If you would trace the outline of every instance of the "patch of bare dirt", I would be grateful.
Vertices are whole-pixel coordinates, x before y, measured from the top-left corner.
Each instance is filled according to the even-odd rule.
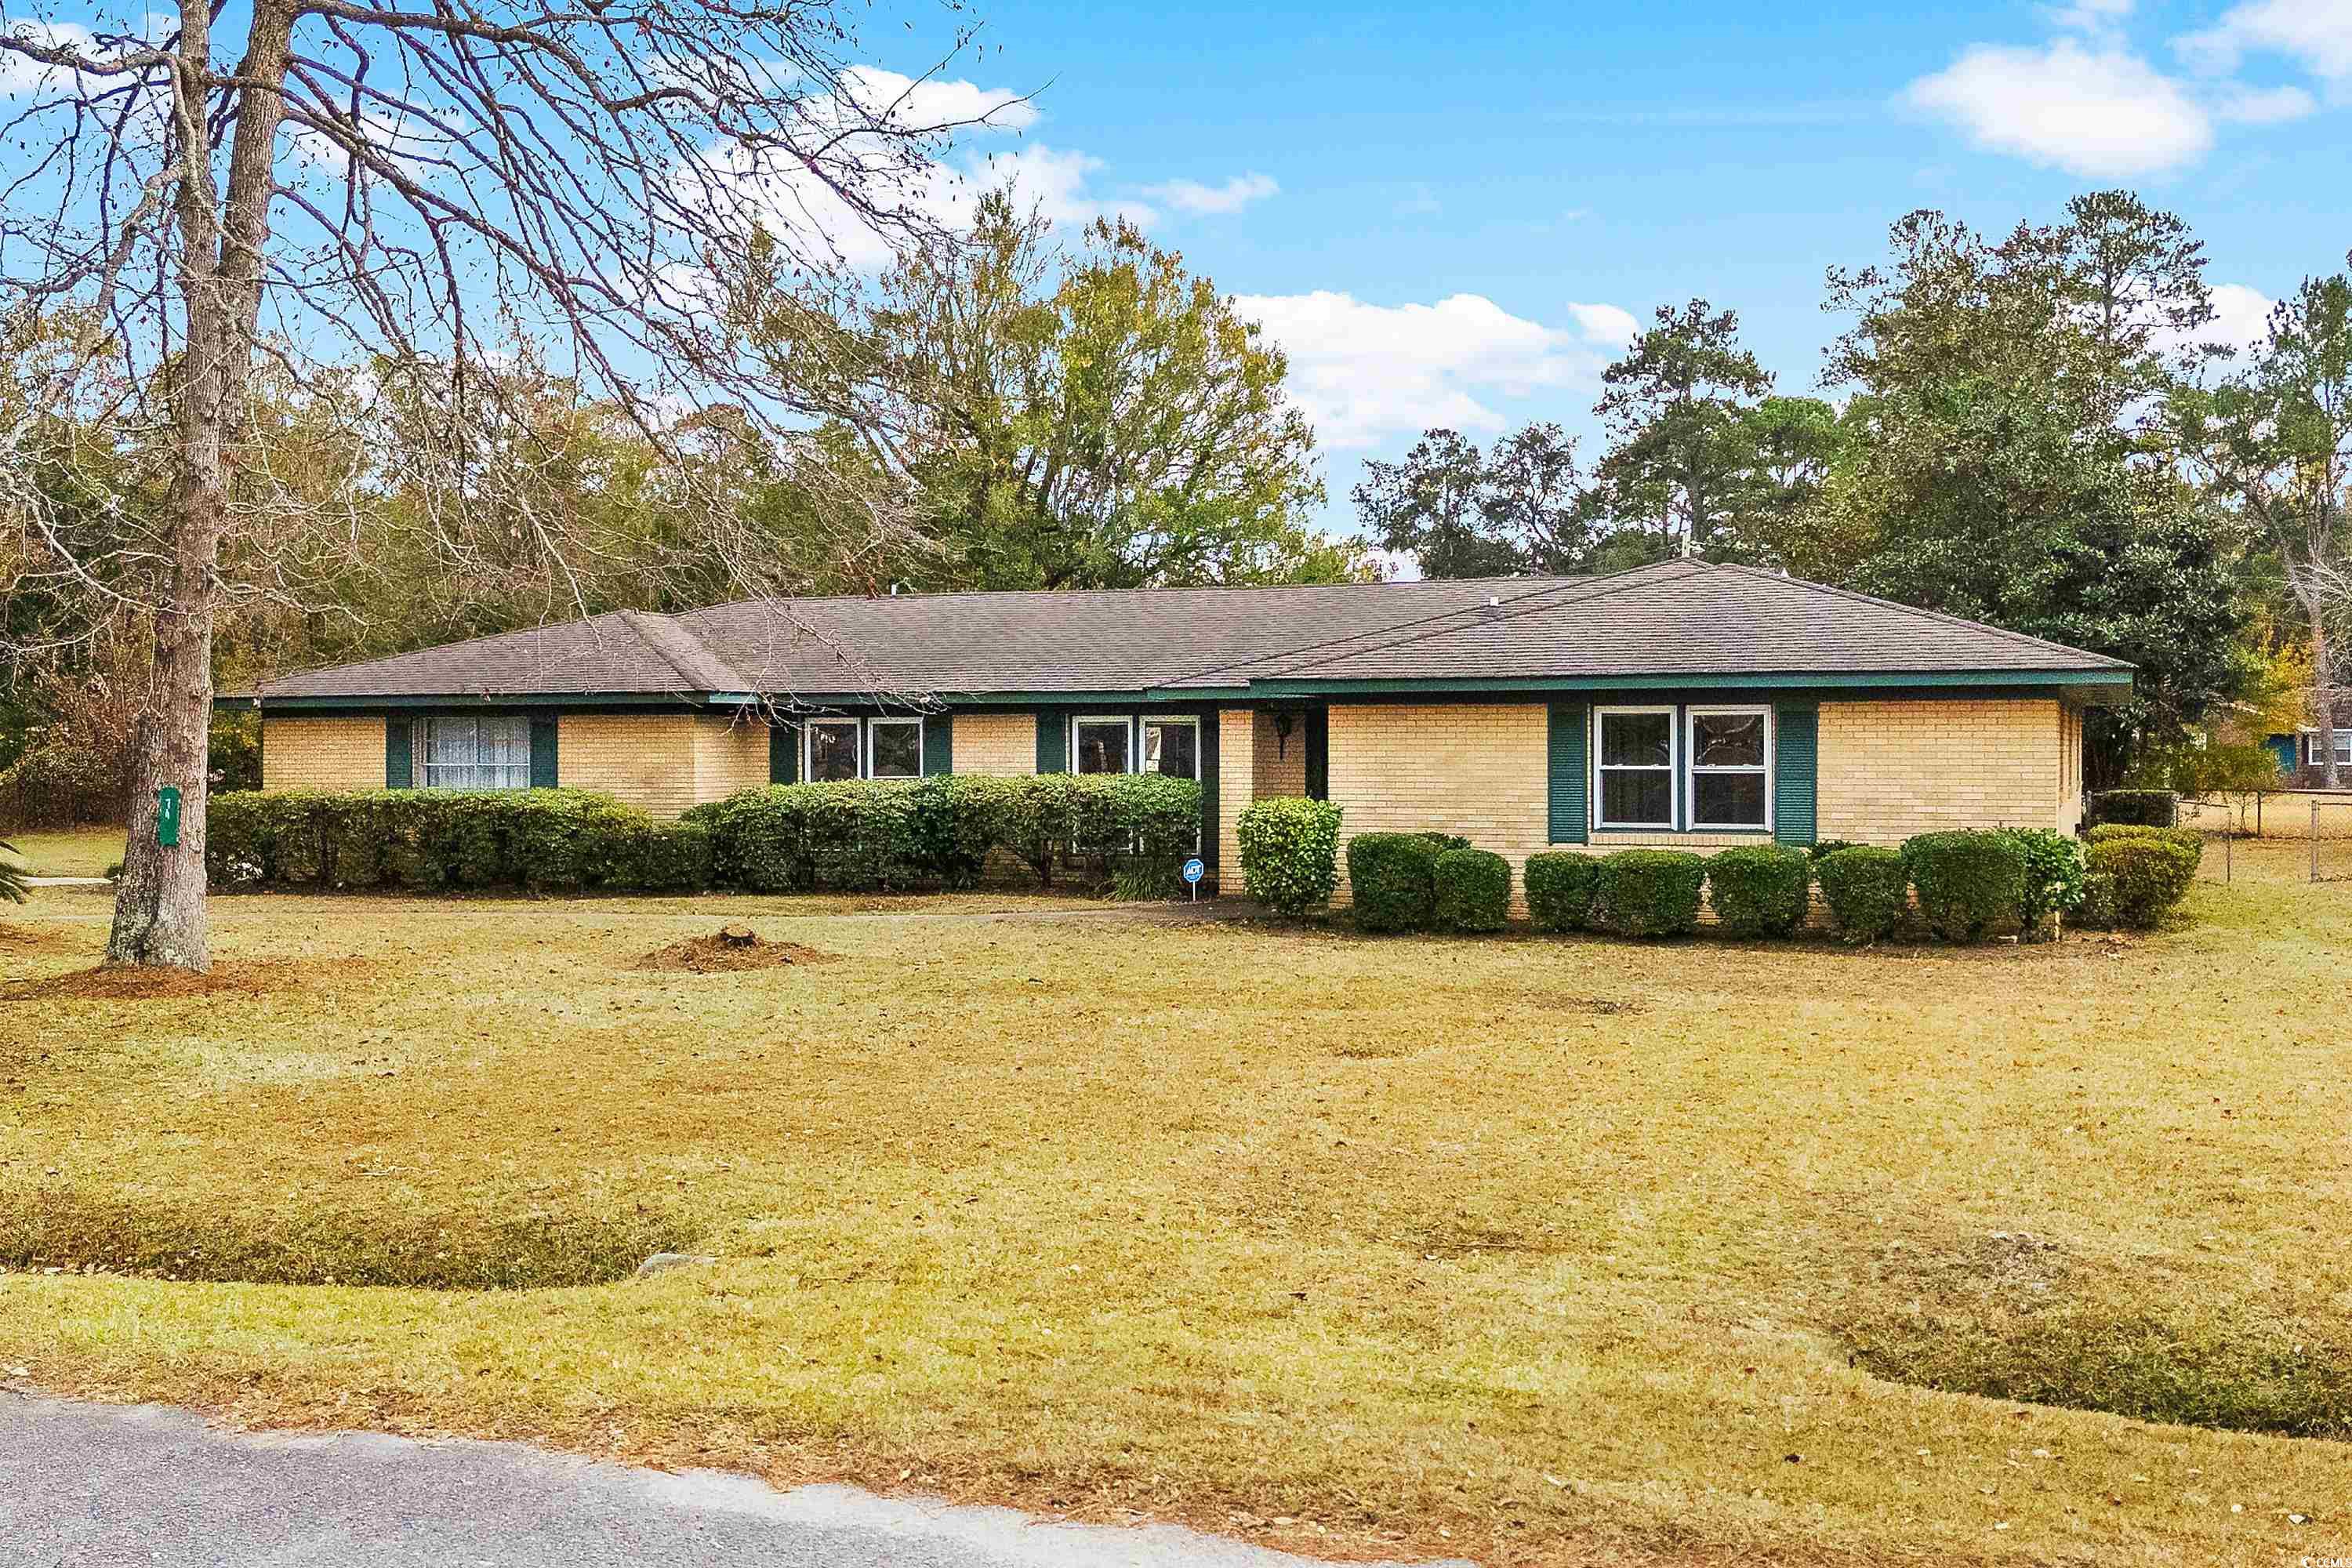
[[[20,926],[0,923],[0,953],[11,953],[55,951],[75,945],[67,933],[57,930],[35,926]]]
[[[251,995],[302,987],[334,973],[348,972],[353,966],[347,961],[244,960],[217,963],[205,974],[174,969],[108,964],[44,978],[0,984],[0,1002],[50,1000],[163,1000],[227,994]]]
[[[698,973],[729,973],[834,962],[840,956],[789,942],[765,940],[748,928],[730,926],[714,933],[683,940],[647,953],[633,967],[638,970]]]

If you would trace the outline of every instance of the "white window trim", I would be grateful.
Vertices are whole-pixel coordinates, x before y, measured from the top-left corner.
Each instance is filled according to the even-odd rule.
[[[1141,772],[1144,766],[1142,730],[1150,725],[1190,727],[1194,732],[1193,753],[1195,771],[1191,777],[1196,783],[1201,782],[1201,770],[1203,764],[1202,746],[1202,723],[1199,715],[1168,714],[1140,716],[1131,744],[1133,771]]]
[[[1074,776],[1078,776],[1078,730],[1083,725],[1121,725],[1127,730],[1126,767],[1121,771],[1131,773],[1139,770],[1140,748],[1139,728],[1134,716],[1117,714],[1071,715],[1066,737],[1067,770]]]
[[[2322,737],[2317,728],[2303,730],[2305,766],[2320,767],[2325,766],[2325,758],[2319,748]],[[2339,727],[2335,731],[2338,765],[2342,766],[2352,760],[2352,727]]]
[[[914,774],[906,776],[919,779],[925,774],[925,720],[919,715],[889,715],[871,718],[866,721],[862,764],[866,778],[874,778],[873,763],[875,752],[874,731],[880,727],[910,725],[915,729],[917,742],[917,768]]]
[[[814,734],[820,726],[849,726],[856,731],[858,749],[856,780],[865,778],[868,751],[864,721],[854,717],[830,717],[804,720],[802,724],[800,780],[803,783],[828,782],[850,782],[835,780],[819,781],[814,777]]]
[[[1591,792],[1593,826],[1601,830],[1675,832],[1682,777],[1682,728],[1676,705],[1655,705],[1596,707],[1592,710]],[[1609,820],[1605,815],[1604,772],[1658,772],[1656,765],[1607,765],[1602,763],[1604,720],[1610,716],[1664,715],[1666,719],[1671,754],[1664,769],[1669,782],[1669,819],[1663,822],[1623,822]]]
[[[1690,760],[1686,772],[1690,781],[1685,795],[1691,831],[1770,833],[1776,817],[1773,784],[1776,736],[1774,714],[1769,704],[1696,704],[1686,707],[1683,722],[1686,734],[1685,752]],[[1708,767],[1698,764],[1696,729],[1698,719],[1707,716],[1759,716],[1763,720],[1764,747],[1760,766]],[[1761,772],[1764,783],[1763,817],[1760,823],[1706,823],[1697,819],[1698,797],[1696,783],[1700,774],[1745,775]]]

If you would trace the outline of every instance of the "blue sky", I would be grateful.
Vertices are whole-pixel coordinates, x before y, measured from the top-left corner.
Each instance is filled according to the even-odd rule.
[[[1589,430],[1595,376],[1632,318],[1696,293],[1739,311],[1748,339],[1789,391],[1811,389],[1833,321],[1820,310],[1823,268],[1877,258],[1888,223],[1913,207],[1937,206],[1986,229],[2051,216],[2074,192],[2122,184],[2185,216],[2208,243],[2229,326],[2250,332],[2263,305],[2308,272],[2341,268],[2352,230],[2352,0],[2081,0],[2074,5],[1762,7],[1709,3],[1633,7],[1091,6],[982,0],[982,46],[943,73],[983,88],[1038,90],[1034,121],[974,142],[1020,164],[1025,185],[1069,217],[1123,206],[1261,316],[1294,355],[1297,392],[1318,420],[1337,523],[1363,457],[1397,455],[1423,424],[1454,422],[1479,437],[1538,416]],[[887,66],[919,71],[920,25],[897,36]]]

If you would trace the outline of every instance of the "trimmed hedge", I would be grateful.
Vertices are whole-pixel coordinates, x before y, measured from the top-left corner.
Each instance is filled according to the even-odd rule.
[[[710,836],[698,826],[661,822],[602,794],[574,790],[467,792],[391,790],[342,795],[314,791],[244,792],[215,797],[207,808],[207,877],[219,888],[267,885],[338,888],[584,889],[693,891],[710,885]]]
[[[2000,922],[2015,919],[2025,895],[2026,855],[2011,838],[2000,831],[1948,831],[1922,834],[1906,841],[1901,852],[1922,913],[1931,931],[1956,943],[1980,942]]]
[[[1708,896],[1719,925],[1726,934],[1742,937],[1790,935],[1804,921],[1808,909],[1811,866],[1810,858],[1802,850],[1776,846],[1756,845],[1726,849],[1707,860]]]
[[[1896,928],[1907,912],[1909,879],[1903,854],[1891,848],[1855,845],[1834,851],[1819,861],[1815,873],[1837,931],[1845,941],[1859,944],[1872,942]]]
[[[1817,862],[1834,853],[1849,848],[1864,847],[1857,842],[1840,839],[1820,839],[1809,846],[1807,851],[1810,858]]]
[[[2085,873],[2084,897],[2075,912],[2074,922],[2080,928],[2102,930],[2113,929],[2117,923],[2116,900],[2116,879],[2110,873],[2097,868],[2094,859],[2094,868]]]
[[[1445,850],[1437,857],[1433,868],[1434,890],[1433,923],[1438,930],[1466,933],[1499,931],[1507,925],[1511,884],[1510,864],[1501,854],[1467,847]]]
[[[2154,837],[2121,837],[2095,844],[2090,852],[2091,868],[2111,884],[2112,917],[2116,924],[2138,929],[2153,927],[2185,896],[2195,880],[2199,857],[2179,844]]]
[[[1242,874],[1250,897],[1277,914],[1296,917],[1327,906],[1336,889],[1342,809],[1328,803],[1299,797],[1274,797],[1255,802],[1241,813],[1236,824]]]
[[[2030,938],[2040,932],[2050,915],[2069,913],[2080,905],[2087,868],[2083,843],[2072,836],[2047,829],[2009,828],[1996,830],[2017,847],[2025,860],[2018,915],[2021,931]]]
[[[1577,851],[1543,851],[1529,856],[1524,868],[1524,886],[1532,922],[1539,931],[1566,931],[1584,929],[1590,917],[1599,873],[1599,859]]]
[[[1346,841],[1348,875],[1358,923],[1361,930],[1378,932],[1397,932],[1427,930],[1435,919],[1435,862],[1444,851],[1431,836],[1415,833],[1380,832],[1358,835]]]
[[[1632,936],[1685,935],[1696,928],[1707,862],[1702,856],[1679,850],[1634,848],[1618,851],[1601,858],[1591,920],[1597,928]]]
[[[2173,844],[2192,853],[2201,862],[2206,845],[2205,836],[2196,828],[2159,827],[2128,824],[2104,824],[2089,828],[2087,835],[2088,842],[2094,846],[2103,843],[2138,839],[2151,839]]]
[[[695,808],[669,824],[602,795],[575,790],[246,793],[217,797],[209,810],[206,867],[215,885],[694,891],[718,883],[761,892],[971,887],[994,848],[1014,848],[1047,877],[1076,867],[1096,886],[1173,888],[1176,868],[1199,842],[1201,786],[1193,781],[1139,774],[1022,778],[941,775],[917,780],[826,783],[759,788]]]
[[[2093,793],[2085,799],[2086,822],[2094,826],[2117,824],[2161,827],[2173,827],[2178,822],[2178,795],[2174,791],[2155,789],[2116,789]]]

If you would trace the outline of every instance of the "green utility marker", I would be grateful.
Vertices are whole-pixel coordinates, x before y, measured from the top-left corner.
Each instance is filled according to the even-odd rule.
[[[182,815],[182,796],[179,787],[167,785],[159,787],[156,838],[159,845],[165,847],[173,847],[179,844]]]

